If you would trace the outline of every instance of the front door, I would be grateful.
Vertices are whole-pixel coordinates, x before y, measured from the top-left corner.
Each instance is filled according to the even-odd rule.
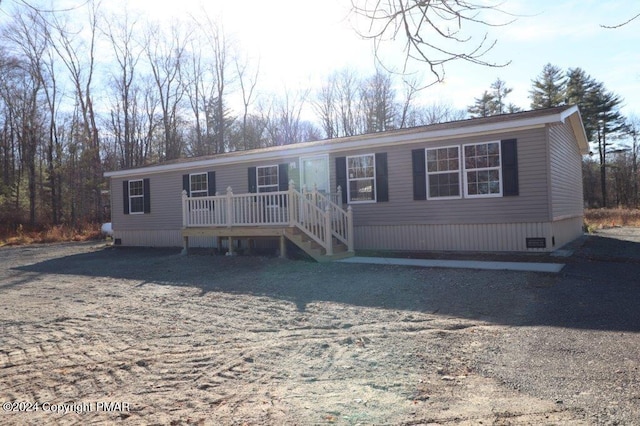
[[[329,189],[329,162],[328,155],[319,155],[321,156],[303,157],[300,159],[301,179],[301,186],[306,186],[308,191],[312,191],[315,185],[318,191],[326,193],[330,192]]]

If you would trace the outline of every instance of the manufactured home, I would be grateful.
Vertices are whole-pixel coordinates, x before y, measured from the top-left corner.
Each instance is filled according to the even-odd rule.
[[[582,235],[583,218],[582,156],[588,152],[588,143],[577,106],[564,106],[369,134],[186,159],[126,170],[109,171],[104,175],[110,179],[113,236],[116,243],[125,246],[164,246],[217,248],[231,253],[240,249],[248,249],[265,240],[278,244],[283,255],[289,240],[320,261],[347,256],[358,250],[550,252]]]

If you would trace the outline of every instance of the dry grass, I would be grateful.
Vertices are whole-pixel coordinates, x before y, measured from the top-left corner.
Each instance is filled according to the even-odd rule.
[[[59,225],[48,227],[43,229],[31,230],[26,229],[20,224],[15,231],[2,230],[0,233],[0,247],[7,246],[43,243],[47,243],[77,241],[87,241],[101,238],[100,225],[96,224],[85,224],[85,225],[73,227],[66,225]]]
[[[10,245],[23,245],[27,244],[93,240],[102,238],[99,224],[92,223],[74,227],[66,225],[59,225],[37,230],[28,230],[21,225],[13,232],[6,229],[0,229],[0,247]],[[587,231],[618,226],[640,227],[640,209],[585,209],[585,227]]]
[[[588,230],[592,230],[620,226],[640,227],[640,209],[624,209],[619,208],[615,209],[585,209],[585,225]]]

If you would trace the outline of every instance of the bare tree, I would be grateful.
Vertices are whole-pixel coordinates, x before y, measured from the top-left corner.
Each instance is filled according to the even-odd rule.
[[[116,68],[112,75],[113,89],[116,98],[112,108],[110,124],[120,151],[120,166],[124,168],[130,168],[144,163],[144,157],[139,156],[139,150],[136,145],[138,141],[135,136],[134,126],[136,101],[134,83],[138,64],[144,50],[135,39],[134,29],[137,23],[136,19],[132,20],[126,8],[121,16],[112,16],[105,20],[105,27],[102,31],[110,43],[115,57],[114,64]]]
[[[361,88],[361,103],[363,110],[364,125],[363,132],[365,133],[378,132],[390,130],[396,127],[397,111],[396,96],[390,76],[378,70],[374,75],[364,81]]]
[[[100,153],[100,142],[96,120],[96,114],[94,108],[92,91],[95,68],[95,54],[98,11],[99,5],[92,0],[86,2],[88,11],[87,22],[87,27],[73,25],[70,17],[61,13],[51,13],[44,19],[48,22],[45,28],[52,30],[48,35],[52,41],[52,45],[68,72],[69,77],[74,89],[77,111],[81,119],[82,149],[82,160],[85,172],[81,177],[81,181],[92,195],[88,201],[93,206],[92,212],[88,212],[82,196],[80,206],[80,215],[84,218],[89,218],[100,221],[102,217],[102,198],[101,193],[103,180]],[[84,195],[85,191],[80,189],[80,195]]]
[[[190,42],[191,49],[184,66],[183,65],[182,83],[190,105],[194,115],[194,134],[191,139],[189,146],[189,154],[194,156],[209,155],[216,152],[212,135],[212,130],[209,125],[212,121],[208,119],[213,115],[213,106],[211,101],[214,97],[215,89],[215,77],[212,71],[213,65],[203,61],[203,53],[200,47],[203,44],[195,39]]]
[[[186,49],[190,35],[182,33],[180,26],[175,20],[170,26],[169,34],[163,34],[158,25],[151,25],[147,28],[145,42],[145,50],[156,86],[162,117],[164,136],[164,148],[161,156],[163,160],[172,160],[180,157],[184,150],[184,142],[179,131],[180,115],[180,108],[184,94],[184,86],[182,82],[182,64],[186,55]]]
[[[228,75],[228,70],[231,54],[231,49],[229,41],[223,27],[219,23],[215,22],[205,13],[200,20],[195,20],[213,56],[212,61],[212,68],[214,87],[214,97],[207,101],[211,107],[211,113],[208,118],[210,127],[212,126],[215,150],[216,153],[225,152],[228,147],[227,139],[230,127],[233,121],[226,106],[226,98],[228,86],[233,82]]]
[[[339,136],[339,127],[336,109],[337,102],[336,95],[336,80],[335,73],[333,78],[329,78],[327,82],[320,88],[313,105],[324,132],[327,138],[331,139]]]
[[[270,105],[267,109],[263,109],[263,115],[266,125],[265,129],[269,137],[269,145],[285,145],[300,142],[304,142],[303,122],[301,118],[301,114],[308,96],[308,92],[296,93],[295,94],[288,90],[284,90],[284,97],[277,98],[273,98]],[[313,134],[313,132],[309,132],[306,128],[306,134]]]
[[[449,103],[441,102],[432,102],[432,103],[415,108],[415,118],[411,125],[415,126],[420,125],[428,125],[452,121],[462,120],[467,118],[467,112],[462,109],[457,109]]]
[[[259,64],[255,69],[255,73],[248,77],[246,76],[248,67],[246,60],[242,65],[236,57],[235,64],[242,95],[243,108],[242,115],[242,129],[241,134],[242,142],[242,146],[245,151],[255,144],[255,140],[249,140],[248,122],[249,116],[249,107],[254,100],[254,92],[257,84],[259,73]]]
[[[400,115],[398,124],[399,128],[411,127],[410,123],[415,116],[415,109],[414,105],[416,96],[419,91],[416,75],[409,79],[403,79],[404,93],[404,98],[401,105]]]
[[[11,138],[11,147],[16,161],[19,165],[18,174],[11,183],[15,185],[15,212],[21,212],[20,182],[24,172],[26,172],[28,191],[29,223],[34,226],[36,222],[36,207],[37,163],[36,158],[39,146],[38,142],[42,133],[41,118],[39,111],[38,99],[41,89],[41,83],[35,76],[30,63],[13,58],[6,61],[2,70],[3,75],[0,95],[6,108],[5,126],[10,128],[9,138]]]
[[[57,138],[57,128],[56,119],[59,101],[57,81],[55,77],[55,60],[50,38],[46,34],[45,28],[46,24],[40,15],[34,11],[29,9],[22,13],[16,13],[11,22],[4,32],[4,37],[16,50],[16,54],[20,55],[28,66],[30,78],[36,81],[39,90],[37,106],[39,115],[48,122],[48,136],[40,148],[41,152],[46,156],[46,185],[42,179],[41,185],[46,186],[48,190],[43,195],[47,200],[50,211],[50,221],[54,224],[59,223],[61,215],[61,164],[62,148]],[[32,206],[30,215],[35,221],[35,192],[31,196]],[[31,191],[35,191],[35,187],[31,187]]]
[[[445,73],[444,65],[455,60],[461,60],[475,64],[492,67],[499,67],[509,64],[491,62],[484,59],[487,53],[496,45],[496,40],[490,40],[487,28],[506,25],[514,21],[510,15],[501,8],[501,2],[491,3],[481,1],[455,0],[352,0],[352,9],[356,16],[365,19],[366,29],[358,32],[363,36],[373,40],[377,60],[384,65],[380,47],[387,41],[402,41],[402,50],[405,55],[403,71],[407,71],[409,61],[415,60],[427,64],[434,80],[432,84],[443,80]],[[481,28],[486,32],[478,39],[474,38],[466,29]],[[489,15],[499,15],[501,20],[496,22],[491,21]]]
[[[359,98],[360,82],[356,75],[353,71],[344,70],[336,75],[337,82],[338,112],[338,124],[339,134],[336,136],[353,136],[361,133],[361,123],[359,111]]]

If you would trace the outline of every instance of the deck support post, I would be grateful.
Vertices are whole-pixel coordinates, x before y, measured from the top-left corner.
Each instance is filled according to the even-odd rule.
[[[233,192],[231,186],[228,186],[226,191],[226,216],[227,214],[226,220],[227,218],[226,223],[229,228],[233,226],[234,213],[233,198]]]
[[[227,256],[234,256],[235,254],[233,244],[233,238],[234,237],[230,236],[228,238],[228,249]]]
[[[181,252],[181,255],[188,255],[189,243],[189,237],[187,236],[183,236],[183,248]]]
[[[284,235],[280,235],[279,239],[280,253],[280,258],[286,259],[287,257],[286,240]]]
[[[188,202],[188,195],[185,189],[182,192],[182,204],[183,228],[187,228],[189,224],[188,223],[188,215],[189,211]]]

